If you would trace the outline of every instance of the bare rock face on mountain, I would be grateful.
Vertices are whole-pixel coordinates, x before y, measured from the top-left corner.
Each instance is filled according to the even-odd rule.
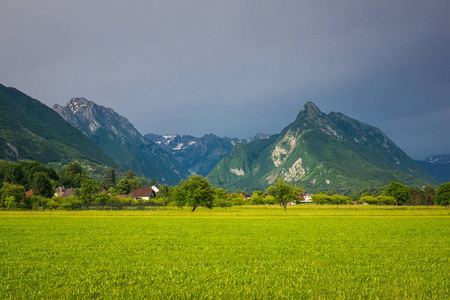
[[[279,134],[273,136],[266,140],[260,140],[244,145],[236,145],[230,155],[221,160],[208,176],[211,183],[229,190],[242,190],[249,191],[257,189],[263,190],[273,183],[278,176],[283,176],[285,180],[306,188],[310,191],[315,191],[336,189],[346,193],[361,186],[387,184],[391,181],[396,181],[410,185],[422,185],[436,181],[401,150],[382,132],[377,128],[348,117],[340,113],[333,112],[327,115],[319,110],[314,103],[308,102],[301,110],[295,121],[288,126]]]
[[[235,138],[219,137],[213,134],[207,134],[200,138],[188,135],[166,135],[146,134],[144,137],[154,142],[171,155],[187,168],[192,173],[207,176],[210,172],[217,164],[221,159],[229,155],[234,146],[239,143],[245,144],[260,139],[268,139],[270,135],[259,133],[254,137],[241,140]]]
[[[79,129],[87,136],[100,146],[103,152],[113,159],[119,166],[125,170],[130,169],[137,173],[156,180],[163,183],[176,184],[182,179],[186,178],[189,173],[179,162],[174,159],[154,143],[144,138],[125,117],[119,115],[111,109],[96,104],[83,98],[74,98],[64,107],[58,105],[54,105],[53,109],[69,123],[73,126]]]

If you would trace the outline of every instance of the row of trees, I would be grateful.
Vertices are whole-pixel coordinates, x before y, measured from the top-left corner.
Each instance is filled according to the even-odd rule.
[[[88,177],[82,167],[78,162],[74,162],[70,163],[60,171],[41,164],[35,161],[22,161],[18,163],[14,163],[0,160],[0,205],[12,209],[20,208],[27,209],[40,207],[43,208],[67,208],[74,209],[91,202],[97,203],[130,202],[130,198],[120,199],[116,198],[115,195],[128,195],[129,193],[142,186],[142,182],[140,178],[136,178],[133,172],[130,169],[121,180],[116,185],[116,173],[114,169],[107,169],[103,183],[96,181]],[[59,186],[63,186],[67,188],[75,188],[74,197],[70,197],[58,199],[53,198],[55,190]],[[32,196],[25,198],[25,193],[32,189]]]
[[[134,174],[130,169],[116,185],[116,174],[114,169],[107,169],[103,182],[98,182],[87,177],[81,165],[77,162],[71,163],[60,172],[35,162],[27,162],[13,163],[0,161],[0,175],[1,181],[0,205],[9,208],[79,208],[89,203],[108,203],[125,202],[130,203],[131,199],[114,197],[117,195],[127,195],[143,185],[140,178],[136,178]],[[276,182],[265,191],[255,191],[251,197],[247,198],[244,192],[237,191],[231,194],[221,188],[215,189],[207,179],[199,175],[192,175],[189,179],[183,180],[176,186],[163,185],[154,201],[163,205],[171,205],[180,207],[187,206],[191,207],[194,212],[198,206],[211,208],[215,206],[225,208],[235,205],[245,205],[280,204],[286,210],[288,204],[300,201],[303,190],[292,184],[285,182],[281,176]],[[366,192],[359,197],[347,197],[333,193],[320,193],[313,196],[313,204],[344,204],[363,203],[391,205],[395,204],[412,205],[450,205],[450,183],[443,184],[436,190],[429,186],[421,189],[405,186],[397,182],[393,182],[377,194]],[[77,188],[73,197],[66,199],[56,199],[52,198],[56,187],[61,185]],[[24,198],[25,192],[31,188],[33,192],[33,197]],[[154,179],[148,183],[154,184]]]

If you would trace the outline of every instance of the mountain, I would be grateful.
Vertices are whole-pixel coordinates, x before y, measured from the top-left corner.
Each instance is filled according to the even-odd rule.
[[[0,84],[0,159],[15,161],[24,160],[35,160],[44,164],[52,163],[57,165],[64,164],[77,160],[84,165],[88,164],[92,167],[106,168],[105,167],[117,167],[113,160],[105,155],[98,146],[79,130],[71,126],[55,112],[47,106],[12,87],[6,87]]]
[[[159,182],[170,184],[178,184],[180,180],[186,178],[189,173],[179,162],[174,159],[154,143],[144,138],[126,118],[118,114],[114,110],[96,104],[83,98],[73,98],[65,107],[58,105],[54,105],[53,109],[70,124],[79,129],[92,140],[110,157],[121,167],[125,170],[130,169],[149,178],[153,178]]]
[[[254,137],[241,140],[235,138],[219,137],[213,134],[207,134],[200,138],[187,135],[166,135],[146,134],[144,137],[160,146],[164,150],[170,154],[188,169],[192,173],[199,174],[204,176],[208,175],[221,159],[229,155],[234,146],[239,143],[245,144],[256,140],[269,138],[271,136],[260,133]]]
[[[301,110],[294,122],[285,128],[280,134],[272,136],[268,139],[255,141],[246,145],[239,144],[234,147],[230,155],[221,160],[208,176],[211,183],[232,191],[237,189],[248,191],[259,189],[264,190],[275,181],[277,177],[283,176],[285,180],[296,184],[312,192],[330,190],[334,188],[342,193],[348,193],[361,186],[387,184],[391,181],[395,181],[410,185],[418,186],[438,182],[419,166],[400,149],[382,132],[377,128],[348,117],[343,114],[333,112],[327,115],[319,110],[314,103],[308,102]]]
[[[415,161],[431,174],[435,178],[442,182],[450,182],[450,154],[437,154],[429,157],[424,160],[426,161]]]

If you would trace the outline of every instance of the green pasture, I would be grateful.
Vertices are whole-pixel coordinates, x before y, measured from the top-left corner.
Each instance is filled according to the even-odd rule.
[[[450,208],[425,207],[305,206],[288,207],[286,214],[280,206],[234,207],[226,211],[202,209],[192,213],[187,209],[162,209],[143,211],[74,211],[14,212],[0,211],[0,299],[119,299],[124,298],[157,299],[203,298],[218,299],[273,299],[280,298],[303,299],[450,299]]]

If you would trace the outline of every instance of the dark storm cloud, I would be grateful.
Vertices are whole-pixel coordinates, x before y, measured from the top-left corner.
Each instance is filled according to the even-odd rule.
[[[17,88],[51,106],[56,103],[63,104],[78,95],[114,109],[125,116],[143,133],[174,133],[200,135],[211,132],[222,136],[247,137],[259,132],[276,133],[292,121],[305,102],[314,101],[323,112],[338,111],[380,128],[412,157],[422,158],[435,152],[450,152],[450,140],[447,132],[450,127],[450,28],[448,18],[450,1],[48,1],[6,1],[0,2],[0,82]]]

